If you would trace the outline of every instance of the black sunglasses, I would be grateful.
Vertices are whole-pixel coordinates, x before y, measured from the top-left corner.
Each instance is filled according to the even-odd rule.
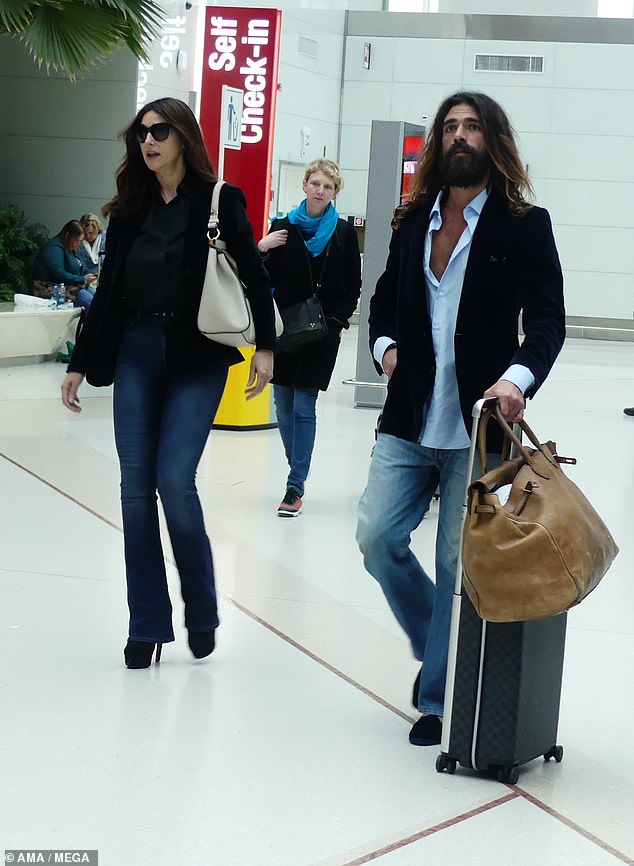
[[[154,140],[160,142],[165,141],[168,137],[172,128],[171,124],[167,122],[158,122],[160,123],[155,123],[148,127],[142,124],[137,127],[134,134],[137,140],[142,145],[146,140],[148,134],[149,132]]]

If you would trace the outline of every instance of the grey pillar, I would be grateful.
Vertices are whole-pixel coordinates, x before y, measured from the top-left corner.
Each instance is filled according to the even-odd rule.
[[[400,202],[403,171],[403,146],[405,135],[424,135],[424,127],[397,121],[372,121],[367,201],[362,290],[360,301],[360,307],[354,404],[361,407],[382,407],[386,394],[386,377],[377,374],[370,354],[368,340],[369,335],[368,322],[369,304],[378,279],[384,271],[391,234],[391,223],[394,210]]]

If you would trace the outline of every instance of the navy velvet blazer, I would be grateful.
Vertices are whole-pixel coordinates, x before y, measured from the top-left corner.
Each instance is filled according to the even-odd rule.
[[[472,240],[461,294],[454,339],[456,371],[460,403],[466,429],[470,434],[472,405],[496,382],[513,362],[529,367],[536,381],[526,396],[532,397],[547,377],[565,338],[563,279],[548,212],[535,206],[521,216],[509,213],[505,200],[493,189],[484,206]],[[435,363],[423,265],[426,234],[433,201],[409,213],[392,235],[385,272],[379,279],[370,306],[369,328],[370,349],[379,336],[389,336],[398,344],[397,365],[390,380],[380,431],[416,442],[421,432],[424,405],[432,393],[435,377]],[[518,321],[520,315],[525,336],[520,346],[518,336]]]

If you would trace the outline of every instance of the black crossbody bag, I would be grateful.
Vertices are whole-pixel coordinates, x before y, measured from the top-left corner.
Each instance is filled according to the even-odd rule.
[[[305,347],[322,339],[328,332],[328,328],[319,296],[321,286],[327,263],[331,242],[329,242],[319,278],[316,284],[312,295],[307,299],[281,310],[280,313],[284,327],[283,331],[277,341],[277,347],[281,352],[292,353],[297,352]]]

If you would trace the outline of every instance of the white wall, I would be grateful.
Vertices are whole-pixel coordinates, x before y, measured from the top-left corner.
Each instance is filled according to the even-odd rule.
[[[0,40],[0,115],[3,119],[0,129],[0,203],[17,205],[23,209],[31,220],[45,223],[53,234],[67,221],[89,211],[99,212],[102,205],[114,192],[114,172],[122,157],[123,150],[116,133],[130,120],[135,111],[136,61],[128,50],[121,51],[87,78],[71,82],[63,74],[41,71],[17,40],[4,36]]]
[[[339,125],[346,9],[381,11],[383,0],[310,0],[310,9],[304,0],[282,0],[278,2],[249,0],[232,5],[257,6],[282,9],[280,56],[272,173],[273,197],[269,214],[275,216],[278,209],[277,197],[280,180],[280,163],[304,165],[313,159],[324,156],[337,161],[339,150]],[[302,128],[310,129],[310,143],[306,148],[302,146]]]
[[[161,5],[167,14],[157,38],[150,47],[149,61],[140,63],[136,99],[137,108],[141,108],[144,104],[159,98],[172,97],[188,103],[191,92],[194,86],[196,29],[198,21],[198,10],[186,10],[184,0],[163,0]]]
[[[114,175],[125,150],[116,137],[135,115],[139,98],[144,102],[163,96],[173,96],[187,101],[192,85],[194,58],[194,12],[185,16],[184,0],[167,0],[162,5],[169,17],[151,50],[149,84],[137,85],[138,62],[129,50],[122,49],[93,72],[71,83],[65,74],[41,70],[18,41],[0,36],[0,117],[4,118],[0,130],[0,204],[15,204],[23,209],[31,220],[44,223],[54,235],[66,221],[89,211],[98,212],[115,191]],[[186,69],[176,70],[177,49],[187,53]]]
[[[588,16],[597,16],[597,0],[552,0],[524,0],[520,3],[515,0],[439,0],[438,11],[442,13],[485,14],[509,15],[516,14],[527,15]]]
[[[348,37],[344,39],[346,0],[321,0],[319,9],[302,9],[300,0],[283,3],[281,53],[272,185],[278,187],[280,163],[304,164],[317,156],[339,157],[346,184],[337,204],[342,214],[364,214],[371,120],[390,119],[421,123],[423,114],[432,118],[441,99],[460,87],[485,90],[506,107],[519,135],[522,153],[535,184],[538,201],[550,208],[566,276],[568,312],[574,316],[633,319],[634,219],[630,203],[634,194],[634,161],[629,157],[634,143],[634,79],[634,32],[630,22],[552,19],[544,41],[535,41],[542,19],[489,19],[485,16],[418,15],[348,12]],[[0,203],[16,203],[55,232],[69,218],[99,207],[113,193],[113,175],[123,152],[115,136],[135,111],[137,62],[126,50],[85,80],[72,84],[61,75],[41,73],[18,43],[3,36],[0,40],[0,114],[5,120],[0,130]],[[476,51],[544,54],[544,74],[474,73],[473,56]],[[161,96],[169,86],[184,99],[191,86],[189,72],[160,81]],[[371,69],[362,68],[363,42],[372,42]],[[625,44],[609,44],[606,27],[618,27]],[[584,41],[566,42],[561,35],[567,22]],[[478,27],[478,39],[465,38],[465,20]],[[421,21],[433,22],[440,30],[421,36]],[[301,127],[310,128],[311,141],[302,154]],[[571,8],[571,0],[560,0],[551,13],[560,14]],[[531,41],[515,40],[528,21]],[[378,0],[354,0],[356,4],[377,9]],[[173,0],[169,14],[177,15],[183,0]],[[190,52],[192,35],[188,30],[186,47]]]
[[[339,117],[344,38],[345,14],[341,11],[307,11],[286,9],[282,15],[282,35],[280,53],[279,82],[274,140],[274,161],[272,175],[272,184],[275,196],[270,209],[273,216],[277,211],[277,191],[279,184],[279,162],[290,162],[304,165],[313,159],[324,156],[337,160],[339,129]],[[310,129],[310,143],[303,147],[302,129]]]
[[[378,36],[365,33],[347,37],[344,94],[344,121],[341,140],[341,166],[348,185],[339,200],[340,209],[348,213],[364,213],[371,120],[380,119],[421,123],[421,115],[428,114],[430,123],[442,98],[459,89],[482,90],[498,100],[506,109],[517,132],[523,160],[528,163],[538,202],[550,210],[566,278],[567,312],[572,316],[633,319],[634,311],[634,161],[629,157],[634,149],[634,77],[634,45],[503,41],[452,38],[436,39]],[[474,72],[475,52],[544,55],[544,74]],[[372,68],[366,71],[361,64],[363,42],[372,41]]]

